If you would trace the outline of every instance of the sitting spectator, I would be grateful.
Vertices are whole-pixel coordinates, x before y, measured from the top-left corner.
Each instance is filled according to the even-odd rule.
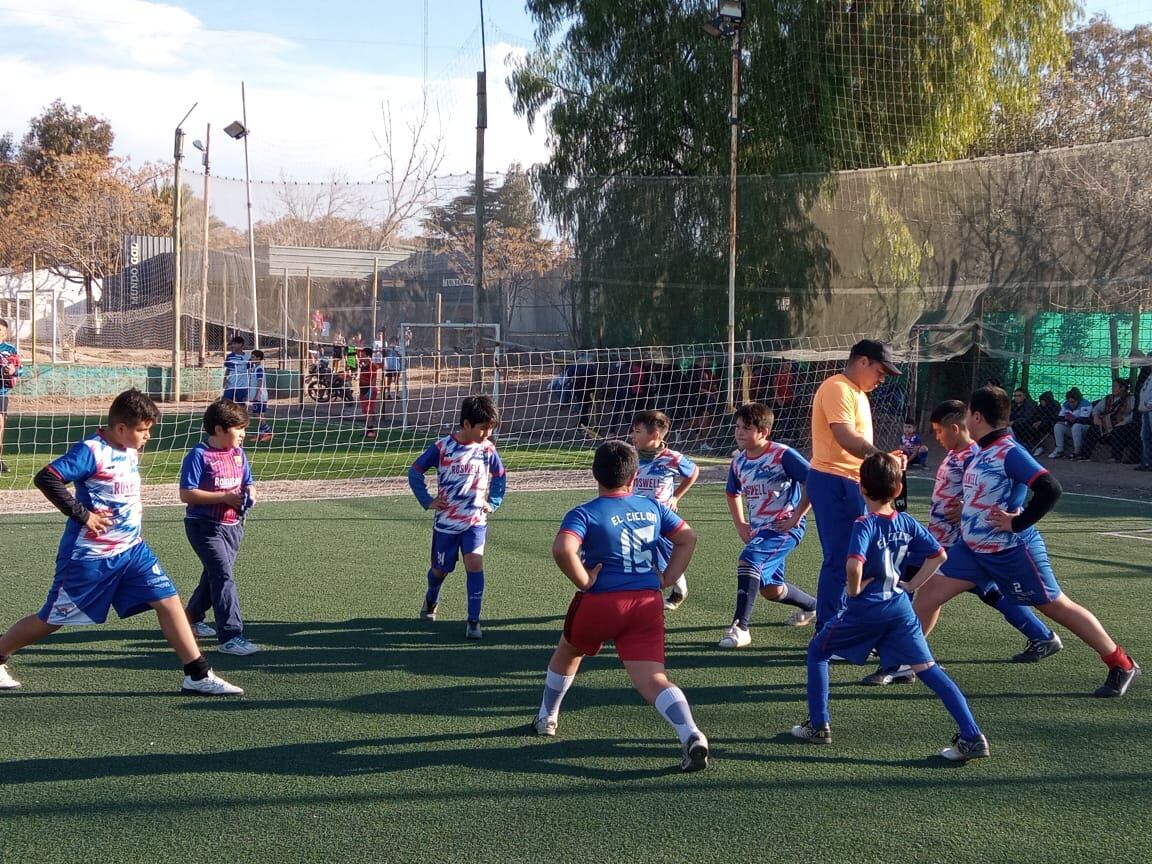
[[[1026,388],[1018,388],[1012,392],[1012,401],[1010,409],[1010,423],[1013,434],[1020,442],[1030,450],[1037,446],[1047,434],[1047,428],[1040,432],[1040,427],[1034,425],[1039,418],[1039,410],[1036,402],[1032,400]]]
[[[1135,401],[1131,394],[1128,382],[1117,377],[1113,381],[1111,394],[1097,402],[1092,409],[1092,425],[1088,428],[1081,452],[1072,458],[1090,459],[1099,441],[1107,441],[1111,445],[1113,462],[1123,462],[1125,451],[1137,450],[1139,443],[1139,435],[1135,421]]]
[[[917,432],[915,422],[912,417],[907,417],[904,422],[901,440],[900,449],[907,457],[907,467],[911,469],[922,469],[926,467],[928,455],[928,447],[924,445],[922,440]]]
[[[1091,424],[1092,405],[1083,396],[1079,388],[1073,387],[1066,394],[1066,399],[1060,409],[1059,417],[1052,430],[1055,441],[1055,448],[1048,454],[1048,458],[1062,458],[1065,454],[1067,441],[1070,431],[1073,445],[1073,458],[1078,458],[1082,451],[1086,433]]]

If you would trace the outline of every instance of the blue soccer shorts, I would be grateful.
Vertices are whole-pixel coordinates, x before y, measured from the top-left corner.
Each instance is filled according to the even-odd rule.
[[[486,537],[486,525],[471,526],[460,533],[452,533],[434,529],[432,538],[431,567],[446,574],[452,572],[455,568],[458,557],[461,553],[483,555]]]
[[[155,602],[177,595],[177,590],[148,546],[141,542],[120,554],[103,558],[75,560],[67,559],[58,560],[55,578],[45,603],[37,615],[43,622],[53,625],[91,625],[105,623],[110,608],[114,608],[119,618],[124,619],[145,611]]]
[[[784,535],[771,529],[763,529],[751,538],[740,554],[739,561],[755,568],[759,575],[762,586],[781,585],[785,584],[785,564],[787,556],[796,548],[802,536],[797,529]]]
[[[1038,533],[1022,544],[996,552],[975,552],[964,542],[955,543],[948,551],[948,558],[940,570],[948,577],[973,583],[982,594],[993,588],[1020,605],[1042,605],[1057,599],[1062,593],[1051,567],[1047,551]]]
[[[866,664],[873,648],[880,654],[880,664],[883,668],[932,663],[934,660],[907,594],[901,593],[890,600],[877,603],[849,599],[845,608],[822,627],[812,640],[811,646],[825,659],[837,654],[858,665]]]

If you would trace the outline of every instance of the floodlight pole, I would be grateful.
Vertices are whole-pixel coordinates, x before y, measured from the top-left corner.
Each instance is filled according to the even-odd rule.
[[[245,129],[243,137],[245,168],[249,262],[250,288],[253,319],[253,348],[260,349],[260,336],[258,316],[256,275],[251,188],[250,175],[248,138],[250,133],[246,113],[246,100],[245,85],[242,80],[241,84],[242,104],[242,123]]]
[[[203,197],[204,217],[203,221],[201,283],[200,326],[198,364],[202,369],[206,364],[206,340],[207,328],[206,324],[209,275],[210,170],[210,143],[211,123],[207,124],[204,145],[202,149],[204,174]]]
[[[182,291],[181,218],[182,204],[181,165],[185,135],[182,126],[199,102],[196,102],[188,111],[175,129],[174,140],[173,215],[173,320],[172,365],[172,397],[174,402],[179,402],[181,391],[181,364],[180,349],[181,339]]]
[[[734,24],[734,32],[730,38],[732,75],[729,119],[730,129],[729,248],[728,285],[728,310],[727,327],[728,349],[727,388],[727,406],[730,413],[736,408],[735,362],[736,354],[736,328],[735,295],[737,241],[737,178],[739,125],[738,112],[741,64],[741,21]]]
[[[484,221],[484,150],[487,121],[485,34],[483,0],[480,1],[482,52],[482,70],[477,72],[477,104],[475,192],[474,244],[473,305],[473,354],[478,358],[482,344],[480,333],[481,297],[484,290],[484,272],[483,267],[485,226]],[[474,365],[473,390],[478,383],[478,376]],[[474,364],[479,360],[473,359]]]

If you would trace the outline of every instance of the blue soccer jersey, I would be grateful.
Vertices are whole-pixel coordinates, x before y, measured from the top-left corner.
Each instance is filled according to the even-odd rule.
[[[651,459],[640,459],[637,475],[633,485],[633,493],[667,504],[672,498],[676,488],[682,480],[692,476],[696,471],[696,465],[690,458],[676,451],[666,448]]]
[[[1003,531],[996,528],[987,516],[996,507],[1003,511],[1016,511],[1022,508],[1028,496],[1028,488],[1035,479],[1047,472],[1007,430],[1002,430],[1002,434],[986,444],[968,464],[963,477],[963,507],[961,525],[963,539],[975,552],[997,552],[1029,543],[1038,533],[1033,525],[1021,532]]]
[[[241,394],[241,401],[247,401],[243,395],[249,389],[249,358],[245,352],[230,352],[225,356],[224,367],[224,390]]]
[[[858,596],[848,598],[848,603],[859,602],[875,603],[887,601],[905,593],[899,585],[903,572],[905,559],[910,557],[922,560],[934,557],[942,551],[939,543],[923,526],[907,513],[894,512],[890,514],[869,513],[857,519],[853,525],[848,544],[848,558],[863,562],[862,584],[866,583]]]
[[[770,441],[765,451],[754,460],[742,451],[733,458],[728,476],[726,491],[729,496],[736,497],[743,494],[747,502],[749,523],[754,533],[771,528],[774,522],[791,517],[802,496],[802,485],[806,482],[810,465],[806,459],[790,447]],[[802,520],[798,528],[802,531],[806,522]]]
[[[489,440],[474,444],[463,443],[454,436],[447,436],[434,442],[415,461],[409,470],[409,484],[423,506],[428,507],[433,499],[424,486],[423,474],[433,468],[437,469],[438,494],[449,506],[436,514],[435,529],[449,533],[459,533],[475,526],[485,525],[487,521],[486,504],[496,509],[503,500],[506,486],[505,469],[493,443]]]
[[[963,478],[966,467],[980,450],[976,442],[971,442],[966,446],[950,451],[938,466],[930,505],[928,529],[940,544],[946,548],[952,547],[961,537],[960,523],[949,520],[948,514],[963,502]]]
[[[63,481],[74,484],[76,500],[88,510],[111,518],[113,524],[99,536],[75,520],[69,519],[59,547],[58,559],[82,560],[111,557],[126,551],[141,542],[142,507],[138,450],[113,447],[99,431],[74,445],[62,456],[49,463],[48,469]]]
[[[569,511],[561,523],[560,532],[573,535],[581,541],[581,557],[588,569],[600,564],[602,568],[589,592],[659,590],[661,575],[657,568],[658,541],[662,537],[669,537],[686,526],[684,520],[664,504],[636,495],[601,495]]]

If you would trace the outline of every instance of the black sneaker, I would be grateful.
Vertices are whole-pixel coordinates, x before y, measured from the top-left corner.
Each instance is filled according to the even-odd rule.
[[[894,668],[878,666],[875,672],[861,679],[859,683],[866,686],[887,686],[893,684],[911,684],[917,682],[917,674],[907,665]]]
[[[1063,644],[1058,634],[1053,633],[1052,638],[1045,640],[1029,640],[1024,651],[1015,655],[1010,659],[1015,663],[1033,663],[1038,662],[1062,650]]]
[[[680,765],[680,770],[686,772],[693,772],[707,769],[709,765],[709,747],[707,739],[702,732],[695,732],[682,746],[682,759]]]
[[[677,591],[673,590],[666,598],[664,604],[664,609],[670,611],[676,610],[685,600],[685,595]]]
[[[1094,693],[1095,697],[1110,698],[1117,698],[1124,695],[1133,681],[1141,674],[1141,669],[1137,664],[1133,663],[1132,669],[1126,670],[1118,666],[1110,667],[1106,681]]]
[[[951,761],[964,762],[973,759],[990,757],[990,748],[986,737],[982,735],[974,739],[966,739],[957,734],[952,737],[952,746],[941,750],[940,755]]]
[[[424,620],[435,621],[437,617],[438,603],[429,604],[425,599],[420,612],[420,618]]]
[[[805,719],[804,723],[792,727],[790,731],[792,736],[798,739],[809,743],[821,745],[826,745],[832,743],[832,738],[830,726],[826,725],[817,727],[813,725],[809,719]]]
[[[6,463],[0,460],[0,474],[7,473],[9,469]]]

